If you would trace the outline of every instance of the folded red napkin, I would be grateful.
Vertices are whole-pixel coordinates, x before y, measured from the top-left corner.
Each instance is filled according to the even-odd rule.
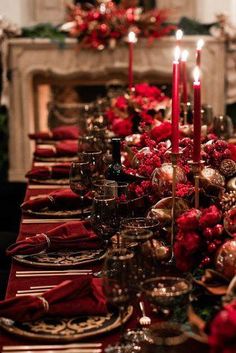
[[[86,221],[73,221],[61,225],[54,228],[44,233],[39,233],[34,236],[26,238],[25,240],[19,241],[9,247],[6,252],[8,256],[21,255],[33,254],[38,253],[44,250],[51,251],[66,249],[80,250],[87,249],[98,249],[101,244],[99,239],[97,235],[93,232],[90,222]]]
[[[79,130],[77,126],[61,126],[51,130],[38,132],[30,134],[29,133],[29,137],[32,139],[39,140],[56,140],[73,139],[77,140],[79,136]]]
[[[65,189],[54,191],[45,196],[35,198],[27,201],[22,204],[21,207],[23,211],[31,210],[32,211],[39,211],[46,208],[52,210],[73,210],[82,207],[82,200],[79,195],[75,194],[72,190],[68,188],[69,189]],[[83,200],[83,205],[85,206],[91,204],[91,199],[84,197]]]
[[[105,315],[107,311],[106,299],[103,292],[102,285],[102,279],[97,278],[93,278],[90,276],[83,276],[78,278],[75,280],[68,280],[63,282],[59,285],[43,294],[39,297],[37,296],[27,295],[4,300],[5,301],[0,301],[0,317],[3,317],[22,322],[36,320],[44,316],[57,317],[74,317],[80,315]]]
[[[63,142],[59,142],[55,145],[42,145],[37,147],[34,153],[35,158],[36,157],[44,157],[49,158],[51,157],[76,156],[78,152],[78,141],[65,141]]]
[[[26,174],[26,178],[33,179],[45,180],[51,178],[49,179],[54,179],[69,178],[70,166],[72,165],[69,163],[62,163],[64,164],[59,164],[49,167],[45,166],[39,167],[34,167],[29,171]]]

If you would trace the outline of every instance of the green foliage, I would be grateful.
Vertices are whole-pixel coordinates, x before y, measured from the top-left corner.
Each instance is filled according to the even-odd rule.
[[[63,43],[65,38],[66,38],[66,34],[61,32],[57,27],[52,25],[48,23],[43,23],[34,26],[22,28],[22,35],[23,37],[34,38],[47,38],[58,42]]]

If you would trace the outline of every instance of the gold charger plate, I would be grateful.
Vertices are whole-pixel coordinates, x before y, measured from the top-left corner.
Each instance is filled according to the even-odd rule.
[[[76,161],[78,160],[78,156],[74,155],[76,156],[60,157],[39,157],[35,156],[34,159],[35,161],[46,162],[69,162]]]
[[[54,210],[44,209],[40,211],[27,210],[23,210],[23,214],[29,216],[37,217],[42,218],[51,218],[49,217],[58,218],[62,218],[60,217],[67,218],[79,217],[83,218],[88,216],[91,212],[91,207],[87,207],[83,209],[83,215],[81,209],[71,210],[63,210],[65,211],[59,210]]]
[[[71,251],[69,250],[52,252],[46,253],[48,252],[42,252],[37,254],[31,255],[16,255],[13,257],[16,261],[27,265],[40,267],[53,268],[69,268],[99,261],[105,257],[106,253],[105,249],[99,249],[97,250],[85,250]]]
[[[69,175],[68,178],[58,179],[41,179],[33,178],[29,178],[30,183],[38,184],[49,185],[68,185],[69,188]]]
[[[87,316],[85,315],[72,318],[45,318],[32,322],[21,323],[5,318],[0,318],[0,327],[12,334],[30,339],[47,341],[50,342],[72,342],[103,333],[109,332],[121,325],[121,319],[117,311],[115,311],[103,316]],[[129,319],[133,312],[133,308],[131,305],[125,314],[124,321],[125,322]]]

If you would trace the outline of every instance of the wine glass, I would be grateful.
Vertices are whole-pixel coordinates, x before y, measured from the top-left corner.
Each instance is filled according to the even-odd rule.
[[[125,248],[115,248],[108,251],[105,260],[103,270],[103,285],[104,293],[106,297],[108,302],[111,306],[119,309],[120,315],[121,324],[120,343],[112,347],[112,352],[122,352],[125,350],[124,335],[124,326],[125,318],[129,304],[131,300],[131,295],[132,295],[129,283],[132,276],[132,272],[133,252]]]
[[[113,197],[101,195],[95,195],[93,199],[91,217],[91,222],[94,229],[100,238],[104,241],[105,245],[108,245],[109,241],[113,235],[115,235],[119,228],[119,220],[117,212],[117,203],[115,198]]]
[[[190,298],[190,294],[192,289],[192,285],[190,281],[184,277],[166,276],[160,276],[146,280],[142,285],[142,289],[148,300],[153,306],[155,311],[162,316],[164,313],[164,318],[167,320],[182,323],[186,322],[187,318],[187,309],[189,304]]]
[[[70,187],[73,192],[80,196],[81,200],[81,212],[82,218],[84,215],[84,198],[89,189],[90,185],[91,185],[90,174],[90,166],[89,162],[76,161],[71,163],[70,171],[69,176]]]
[[[93,150],[89,150],[87,151],[81,151],[83,152],[79,154],[79,157],[81,160],[88,161],[90,165],[91,175],[92,175],[92,179],[99,179],[103,173],[104,172],[103,167],[103,162],[102,157],[103,153],[100,149],[99,151]]]

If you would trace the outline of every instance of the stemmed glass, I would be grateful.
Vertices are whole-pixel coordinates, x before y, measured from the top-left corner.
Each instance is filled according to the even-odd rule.
[[[100,195],[95,195],[93,199],[92,207],[91,220],[92,225],[94,229],[100,238],[104,241],[105,245],[108,245],[110,238],[118,231],[119,227],[119,218],[117,212],[117,203],[115,198],[110,196]]]
[[[103,173],[104,172],[103,168],[103,164],[102,155],[103,155],[102,151],[89,150],[87,151],[83,151],[80,153],[79,154],[79,159],[83,160],[84,161],[88,161],[90,165],[90,167],[92,179],[99,179]]]
[[[165,345],[173,345],[178,344],[184,341],[186,337],[183,333],[183,329],[182,325],[187,321],[187,311],[190,300],[190,293],[192,289],[192,283],[186,278],[170,276],[160,276],[146,280],[142,285],[142,289],[147,299],[151,304],[158,315],[165,319],[166,321],[155,325],[146,331],[146,336],[149,341],[153,343]]]
[[[109,351],[116,352],[122,352],[126,350],[126,347],[124,341],[124,321],[131,298],[131,290],[129,284],[130,280],[132,277],[132,269],[133,253],[129,250],[125,248],[115,248],[108,251],[105,261],[103,271],[103,287],[108,303],[115,307],[119,308],[121,324],[121,334],[120,343],[114,346],[110,347]]]
[[[83,218],[84,216],[84,198],[89,189],[90,185],[91,185],[90,172],[90,166],[89,162],[77,161],[71,163],[70,171],[69,176],[70,187],[73,192],[80,196],[81,200],[81,214]]]

